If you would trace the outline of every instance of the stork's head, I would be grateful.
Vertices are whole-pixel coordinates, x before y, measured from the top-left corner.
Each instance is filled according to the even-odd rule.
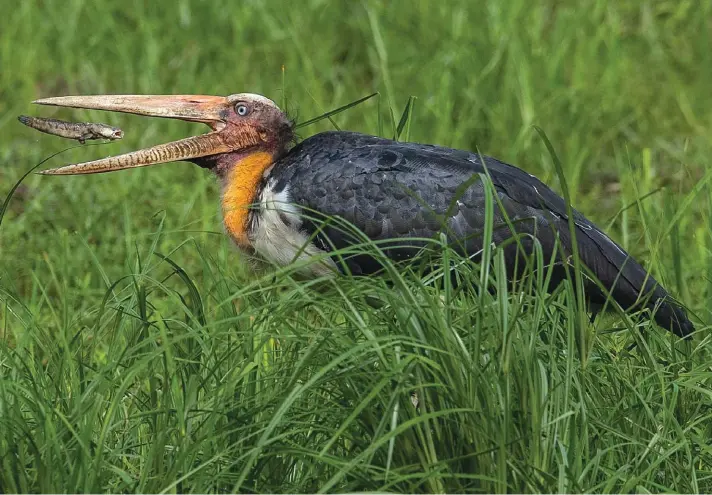
[[[33,103],[45,105],[114,111],[204,123],[213,130],[208,133],[112,157],[48,170],[40,173],[55,175],[91,174],[177,161],[190,161],[224,176],[227,171],[244,157],[254,153],[268,154],[275,158],[283,153],[293,138],[292,124],[272,100],[256,94],[242,93],[225,97],[193,95],[173,95],[165,96],[143,95],[111,95],[55,97],[37,100]]]

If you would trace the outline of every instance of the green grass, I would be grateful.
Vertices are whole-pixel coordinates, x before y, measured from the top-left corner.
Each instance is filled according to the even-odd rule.
[[[80,0],[13,3],[5,0],[0,29],[0,188],[2,199],[29,168],[67,146],[67,142],[30,131],[15,120],[19,113],[101,121],[123,127],[127,137],[115,144],[75,148],[48,161],[46,167],[118,153],[204,131],[192,124],[96,112],[33,108],[28,102],[42,96],[100,93],[263,93],[302,121],[376,91],[381,95],[332,118],[340,128],[479,151],[518,165],[562,191],[554,161],[534,126],[542,128],[559,155],[573,205],[604,228],[692,310],[699,333],[687,344],[623,314],[582,325],[570,288],[545,295],[540,278],[528,277],[515,294],[508,294],[498,250],[486,254],[486,264],[461,263],[448,249],[440,255],[466,282],[464,291],[448,284],[429,286],[427,277],[397,268],[378,280],[298,281],[288,269],[256,273],[222,234],[216,181],[204,171],[184,163],[88,177],[27,177],[11,198],[0,228],[0,492],[196,492],[441,491],[712,492],[712,383],[709,300],[712,296],[712,173],[707,165],[712,152],[712,2],[587,0],[577,3],[540,0],[424,2],[240,2],[85,2]],[[299,130],[303,137],[334,126],[326,120]],[[409,121],[399,121],[407,105]],[[415,390],[420,408],[410,403]]]

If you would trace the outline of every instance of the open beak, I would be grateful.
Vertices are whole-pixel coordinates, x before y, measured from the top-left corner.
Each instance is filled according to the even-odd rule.
[[[115,156],[43,171],[39,173],[53,175],[67,175],[100,173],[170,162],[187,160],[234,151],[250,145],[255,141],[254,130],[229,128],[226,119],[231,106],[226,97],[194,95],[96,95],[93,96],[75,96],[55,97],[36,100],[35,104],[88,109],[114,111],[154,117],[171,118],[204,123],[211,127],[212,132]]]

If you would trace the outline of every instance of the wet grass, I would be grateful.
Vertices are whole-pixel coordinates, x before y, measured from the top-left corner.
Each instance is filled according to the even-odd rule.
[[[0,229],[0,483],[2,491],[194,491],[307,492],[330,491],[712,491],[710,438],[709,299],[712,294],[710,157],[712,130],[711,2],[589,0],[575,6],[553,1],[468,2],[306,3],[246,2],[238,7],[217,2],[95,4],[71,1],[21,4],[7,9],[0,23],[0,188],[3,198],[30,167],[69,145],[57,138],[32,132],[14,120],[21,114],[98,120],[123,127],[126,137],[118,143],[73,149],[48,161],[47,166],[95,158],[181,137],[201,129],[189,124],[94,112],[31,108],[29,102],[37,97],[86,93],[263,93],[301,121],[379,90],[379,97],[299,131],[304,137],[337,125],[341,128],[479,151],[521,166],[562,192],[554,161],[533,125],[542,128],[558,153],[573,204],[612,235],[694,312],[699,334],[686,344],[647,324],[619,315],[582,326],[571,290],[545,295],[536,276],[508,295],[496,249],[485,264],[462,263],[455,269],[471,287],[429,286],[426,277],[396,268],[382,279],[298,282],[288,270],[255,274],[222,234],[214,178],[186,163],[90,177],[27,177],[7,203]],[[441,254],[446,267],[458,264],[454,252]]]

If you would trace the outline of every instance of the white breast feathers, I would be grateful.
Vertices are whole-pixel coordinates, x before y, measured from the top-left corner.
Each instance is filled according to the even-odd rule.
[[[324,251],[315,246],[301,229],[302,222],[300,208],[292,203],[288,186],[278,192],[274,191],[275,182],[269,181],[262,191],[258,199],[259,205],[252,227],[248,235],[256,252],[267,260],[280,266],[284,266],[294,263],[302,266],[296,271],[303,275],[314,277],[334,274],[336,269],[334,262],[326,256]],[[313,255],[318,258],[307,262]]]

